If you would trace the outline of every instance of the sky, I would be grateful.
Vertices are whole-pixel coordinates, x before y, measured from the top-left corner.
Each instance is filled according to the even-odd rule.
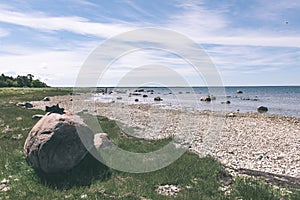
[[[11,76],[31,74],[52,86],[74,86],[90,55],[107,41],[117,37],[129,31],[150,28],[168,30],[188,38],[200,47],[211,60],[223,85],[229,86],[240,85],[300,85],[300,1],[290,0],[272,0],[267,1],[255,0],[244,1],[236,0],[188,0],[184,1],[176,0],[165,1],[159,0],[118,0],[114,1],[94,0],[28,0],[24,1],[14,0],[0,0],[0,73]],[[151,78],[158,85],[179,83],[169,80],[186,80],[191,85],[203,85],[207,84],[205,72],[197,71],[187,60],[184,56],[175,53],[157,49],[140,49],[132,52],[126,52],[105,68],[105,73],[100,74],[101,70],[90,68],[90,73],[98,78],[97,86],[115,86],[123,80],[145,80],[144,85],[150,84]],[[180,51],[185,44],[181,41],[173,40],[175,47]],[[109,54],[120,48],[118,44],[111,47]],[[145,40],[135,42],[145,44]]]

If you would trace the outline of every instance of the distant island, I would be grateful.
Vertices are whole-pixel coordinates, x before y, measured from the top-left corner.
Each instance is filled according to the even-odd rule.
[[[45,83],[43,82],[38,79],[33,79],[34,77],[34,75],[30,74],[25,75],[27,76],[21,76],[19,75],[15,78],[11,76],[7,76],[3,74],[0,77],[0,87],[22,87],[37,88],[41,88],[50,87]]]

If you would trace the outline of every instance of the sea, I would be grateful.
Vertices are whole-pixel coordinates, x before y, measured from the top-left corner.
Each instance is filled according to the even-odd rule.
[[[93,97],[94,101],[103,102],[120,102],[126,104],[153,104],[159,106],[164,109],[184,109],[193,111],[198,110],[209,110],[231,112],[239,112],[243,113],[248,112],[257,112],[257,108],[260,106],[268,107],[268,114],[275,114],[300,118],[300,86],[237,86],[233,87],[141,87],[137,88],[133,87],[120,87],[116,88],[110,87],[109,88],[99,87],[95,92]],[[201,101],[201,98],[209,95],[213,100],[209,102]],[[154,97],[160,97],[162,101],[154,101]]]

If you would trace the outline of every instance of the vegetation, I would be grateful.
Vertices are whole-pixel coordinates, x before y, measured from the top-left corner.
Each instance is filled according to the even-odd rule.
[[[0,87],[26,87],[41,88],[48,87],[47,84],[42,82],[38,79],[32,79],[35,77],[31,74],[26,75],[28,76],[21,76],[19,75],[15,78],[11,76],[7,76],[3,74],[0,77]]]
[[[41,100],[44,96],[61,95],[71,92],[67,89],[61,89],[47,88],[45,89],[0,89],[0,182],[5,179],[9,181],[4,185],[0,185],[0,200],[5,199],[126,199],[130,200],[151,199],[172,199],[175,197],[168,197],[157,194],[155,190],[158,186],[168,184],[179,185],[182,189],[178,194],[176,199],[278,199],[300,199],[300,193],[297,189],[291,194],[284,196],[277,189],[261,180],[236,178],[231,185],[232,191],[230,195],[225,195],[219,188],[222,184],[222,177],[227,176],[221,164],[212,157],[199,158],[196,154],[187,151],[181,158],[167,167],[154,172],[139,174],[133,174],[122,172],[106,167],[89,155],[74,169],[64,174],[60,174],[48,176],[39,172],[35,171],[27,164],[23,155],[23,145],[28,133],[32,126],[38,121],[31,118],[32,114],[43,114],[45,111],[24,108],[16,106],[17,101],[32,100]],[[116,122],[100,116],[98,118],[103,130],[109,134],[113,142],[124,149],[131,150],[138,152],[145,152],[154,150],[167,143],[170,139],[159,140],[153,141],[124,136]]]

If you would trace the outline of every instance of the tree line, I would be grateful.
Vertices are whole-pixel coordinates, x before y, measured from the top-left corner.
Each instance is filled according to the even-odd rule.
[[[7,76],[3,74],[0,77],[0,87],[35,87],[33,88],[42,87],[49,87],[46,83],[42,82],[38,79],[32,79],[35,77],[31,74],[29,74],[25,76],[21,76],[19,75],[15,78],[11,76]]]

